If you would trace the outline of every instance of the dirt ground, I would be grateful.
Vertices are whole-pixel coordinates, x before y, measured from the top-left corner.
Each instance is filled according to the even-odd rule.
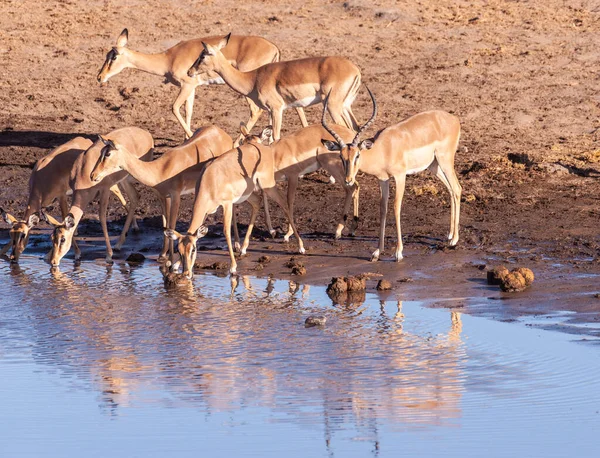
[[[27,180],[35,160],[73,136],[102,133],[131,124],[151,131],[160,152],[183,141],[183,132],[170,111],[178,89],[149,74],[127,69],[102,88],[94,78],[122,28],[129,28],[129,47],[144,52],[158,52],[186,39],[231,32],[264,36],[280,47],[283,60],[315,55],[343,55],[354,61],[377,98],[380,112],[371,133],[421,111],[439,108],[458,115],[462,124],[462,137],[455,163],[463,189],[460,243],[449,253],[443,246],[449,223],[449,196],[441,183],[427,173],[408,178],[402,218],[407,259],[399,265],[391,262],[391,249],[376,266],[367,262],[379,227],[378,184],[372,177],[360,176],[361,198],[359,238],[334,242],[331,238],[342,204],[343,190],[328,183],[325,174],[315,173],[301,181],[296,214],[297,227],[306,235],[309,254],[318,257],[311,281],[321,283],[336,272],[326,266],[366,272],[375,266],[394,278],[412,277],[411,268],[423,272],[426,288],[448,285],[456,297],[472,296],[475,285],[467,278],[483,278],[478,265],[506,262],[533,265],[544,283],[519,296],[535,310],[552,290],[564,309],[599,310],[593,278],[599,273],[600,147],[600,1],[420,1],[406,2],[354,0],[346,1],[173,1],[141,0],[36,2],[29,0],[0,0],[4,20],[0,29],[0,183],[0,206],[20,215],[27,200]],[[192,127],[215,123],[233,135],[249,113],[243,100],[225,85],[198,88]],[[151,227],[160,208],[152,193],[140,187],[144,201],[137,213]],[[368,119],[372,105],[363,90],[354,109],[360,121]],[[301,128],[294,112],[285,112],[283,135]],[[98,231],[96,206],[90,206],[88,231]],[[321,107],[307,108],[308,122],[319,122]],[[181,215],[182,229],[191,216],[189,197]],[[109,216],[115,221],[123,217],[123,209],[112,204]],[[280,257],[290,257],[294,244],[281,249]],[[257,243],[255,250],[273,250],[267,241]],[[248,208],[240,206],[240,221],[247,221]],[[388,234],[395,234],[393,218],[389,218]],[[286,275],[280,267],[271,273]],[[275,208],[276,220],[285,223]],[[137,249],[133,238],[128,249]]]

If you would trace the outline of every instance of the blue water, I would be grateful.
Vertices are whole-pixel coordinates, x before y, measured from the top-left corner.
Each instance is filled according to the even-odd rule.
[[[137,269],[124,263],[111,267],[92,262],[54,272],[38,259],[26,257],[18,268],[0,264],[0,456],[5,457],[367,457],[371,456],[516,457],[597,456],[596,438],[600,432],[600,346],[574,342],[571,335],[460,314],[452,310],[424,308],[419,302],[380,301],[368,293],[364,301],[347,306],[333,305],[323,288],[245,277],[233,281],[208,275],[195,276],[193,284],[166,291],[156,264],[149,262]],[[304,328],[304,319],[313,313],[327,316],[325,327]]]

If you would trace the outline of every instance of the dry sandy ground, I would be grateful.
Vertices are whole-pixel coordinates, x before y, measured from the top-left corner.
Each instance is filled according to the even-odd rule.
[[[454,252],[440,255],[449,220],[449,198],[443,186],[428,174],[409,178],[403,209],[403,228],[407,253],[417,257],[398,266],[388,261],[377,264],[390,276],[410,276],[410,269],[430,270],[426,286],[451,285],[456,296],[473,296],[472,273],[455,269],[468,263],[518,262],[533,265],[540,272],[537,292],[556,286],[563,302],[597,310],[593,280],[583,284],[577,279],[598,273],[598,244],[600,133],[600,1],[423,1],[403,2],[358,0],[326,2],[256,1],[169,1],[147,0],[34,2],[29,0],[0,1],[3,19],[0,31],[0,181],[0,206],[20,214],[27,198],[26,182],[34,161],[75,134],[95,134],[132,124],[151,131],[160,150],[179,144],[184,134],[169,110],[178,90],[155,76],[129,70],[112,79],[108,86],[100,88],[95,78],[105,56],[123,27],[129,28],[131,49],[155,53],[185,39],[230,32],[265,36],[280,47],[284,59],[315,55],[343,55],[357,63],[378,101],[380,113],[372,132],[425,109],[444,109],[460,117],[464,131],[455,164],[464,190],[459,247]],[[368,253],[373,249],[378,226],[378,188],[375,179],[361,176],[361,240],[334,242],[328,239],[341,207],[343,191],[318,173],[301,182],[296,220],[312,251],[334,267],[334,253],[343,254],[346,269],[369,270]],[[193,126],[215,123],[233,135],[249,114],[243,100],[224,85],[198,89]],[[149,191],[143,191],[144,203],[137,213],[143,218],[158,214],[158,203]],[[357,117],[366,120],[372,107],[364,91],[355,104]],[[300,128],[294,112],[284,119],[284,134]],[[535,308],[535,288],[520,295]],[[307,110],[310,122],[317,122],[321,109],[316,107]],[[110,218],[120,219],[124,212],[113,204]],[[191,217],[188,202],[181,221]],[[90,207],[88,217],[96,219],[96,207]],[[394,234],[394,223],[390,220],[388,234]],[[128,249],[137,249],[132,238]]]

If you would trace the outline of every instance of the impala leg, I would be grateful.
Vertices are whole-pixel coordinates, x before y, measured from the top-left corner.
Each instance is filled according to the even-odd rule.
[[[288,177],[287,200],[290,215],[294,216],[294,208],[295,198],[297,190],[298,184],[298,176]],[[290,237],[293,233],[292,224],[288,225],[288,230],[284,237],[284,242],[289,242]]]
[[[180,124],[183,128],[186,134],[186,138],[190,138],[193,134],[189,126],[183,118],[180,112],[180,108],[188,98],[192,92],[196,88],[192,85],[188,84],[183,84],[177,97],[172,107],[172,111],[174,115]]]
[[[112,263],[113,250],[112,249],[107,227],[107,212],[109,200],[109,192],[104,191],[100,193],[99,212],[99,216],[102,229],[105,240],[106,246],[106,263]]]
[[[278,141],[280,138],[280,134],[282,123],[283,111],[283,107],[271,108],[271,115],[273,130],[274,141]]]
[[[185,120],[187,125],[191,132],[191,123],[193,112],[193,108],[195,96],[195,87],[192,89],[185,102],[185,110],[186,116]]]
[[[233,204],[230,202],[223,204],[223,215],[224,219],[223,223],[224,231],[230,257],[231,262],[230,267],[230,274],[235,274],[237,270],[237,263],[235,259],[231,238],[231,229],[233,209]]]
[[[403,174],[395,176],[396,192],[394,204],[394,209],[397,233],[397,244],[395,256],[396,262],[399,262],[403,257],[403,247],[401,231],[401,207],[404,193],[405,189],[406,175]]]
[[[171,196],[161,199],[161,203],[163,206],[163,233],[165,228],[169,228],[171,211]],[[170,238],[163,234],[163,248],[157,260],[159,262],[164,262],[168,260],[167,253],[172,252],[173,242]]]
[[[279,191],[274,182],[272,186],[273,187],[265,188],[262,190],[279,205],[284,211],[286,215],[293,230],[294,235],[297,237],[298,241],[299,248],[298,252],[304,255],[305,251],[303,242],[296,228],[293,217],[290,212],[285,200]]]
[[[356,231],[358,227],[359,217],[359,201],[360,185],[355,180],[354,185],[354,190],[352,194],[353,204],[353,221],[349,226],[350,236],[354,236]]]
[[[127,214],[125,223],[117,244],[115,247],[116,250],[120,251],[126,239],[127,233],[135,216],[135,211],[139,202],[139,195],[132,183],[127,180],[123,180],[121,184],[126,193],[129,197],[130,201],[129,206],[125,208],[127,208]],[[109,194],[106,193],[108,199]]]
[[[379,248],[372,253],[371,261],[373,262],[378,260],[380,255],[384,250],[385,236],[385,231],[387,211],[389,196],[389,180],[379,180],[381,196],[380,201],[380,227],[379,244]]]
[[[256,105],[250,98],[246,98],[247,103],[248,103],[251,114],[250,118],[245,126],[248,131],[251,131],[263,112],[263,110]],[[244,138],[241,133],[236,140],[233,146],[235,147],[239,146],[240,142]]]
[[[237,221],[237,216],[235,208],[232,211],[232,221],[234,236],[234,250],[238,252],[241,251],[240,240]]]
[[[172,194],[169,215],[168,223],[168,228],[175,230],[179,212],[181,199],[181,198],[178,192]],[[174,265],[174,241],[171,239],[169,239],[169,255],[170,265]]]
[[[442,180],[447,187],[451,195],[452,203],[451,220],[450,245],[452,246],[456,245],[459,239],[459,224],[462,189],[454,169],[453,159],[441,157],[438,160],[438,169],[441,169],[436,176],[441,179],[439,174],[442,174],[447,181]]]
[[[268,230],[272,238],[275,238],[276,234],[276,230],[273,228],[270,213],[268,199],[266,194],[263,190],[263,204],[265,212],[265,218]]]
[[[251,235],[259,209],[260,209],[261,199],[259,195],[255,193],[252,193],[247,200],[250,205],[252,206],[252,210],[249,224],[241,250],[241,255],[245,257],[247,248],[248,248]]]
[[[301,107],[295,107],[296,111],[300,119],[300,121],[303,127],[307,127],[308,125],[307,119],[303,108]]]
[[[454,192],[447,178],[439,166],[439,165],[436,159],[429,168],[432,174],[436,176],[444,185],[447,189],[450,195],[451,205],[450,231],[448,236],[448,240],[452,240],[454,236],[455,207]]]
[[[347,106],[344,110],[344,118],[348,127],[356,131],[359,129],[359,125],[357,119],[354,114],[351,108],[351,106]]]

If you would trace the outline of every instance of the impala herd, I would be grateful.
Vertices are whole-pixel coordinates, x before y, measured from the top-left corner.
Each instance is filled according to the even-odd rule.
[[[130,225],[136,228],[135,211],[139,198],[133,182],[137,181],[153,189],[161,201],[165,241],[158,260],[177,270],[181,264],[185,277],[192,278],[198,240],[207,233],[205,219],[223,206],[223,226],[231,261],[230,273],[236,273],[235,249],[245,256],[259,208],[264,205],[268,229],[274,236],[269,214],[267,197],[277,202],[288,218],[289,228],[284,240],[296,235],[299,254],[306,251],[294,221],[295,196],[300,176],[322,168],[344,187],[346,197],[335,237],[340,238],[353,202],[353,217],[349,223],[350,235],[354,234],[358,224],[359,186],[356,177],[359,171],[377,177],[381,188],[379,245],[370,258],[375,262],[383,253],[390,178],[394,178],[396,185],[394,212],[397,231],[396,261],[401,261],[403,252],[400,218],[406,176],[429,169],[447,188],[451,197],[450,246],[458,243],[461,190],[454,168],[454,157],[460,137],[460,122],[454,115],[441,111],[423,112],[379,131],[372,137],[361,141],[361,136],[375,121],[378,112],[375,97],[367,87],[373,106],[372,116],[361,126],[351,109],[361,85],[360,69],[348,59],[333,56],[281,61],[278,47],[262,37],[226,35],[183,41],[159,54],[145,54],[128,49],[128,32],[125,28],[107,55],[96,79],[103,84],[127,67],[166,77],[166,81],[181,87],[172,109],[185,132],[186,142],[153,159],[154,142],[150,133],[137,127],[125,127],[99,136],[95,142],[79,136],[56,148],[36,163],[29,181],[29,200],[22,221],[0,209],[4,220],[11,225],[10,239],[0,254],[4,255],[11,249],[10,261],[17,262],[26,247],[31,229],[43,219],[53,226],[52,249],[46,258],[52,266],[57,266],[73,244],[77,261],[81,254],[74,237],[85,206],[98,196],[100,220],[107,248],[106,259],[110,263],[113,253],[107,227],[106,216],[110,193],[114,193],[127,209],[126,222],[115,249],[121,249]],[[236,141],[217,126],[206,126],[192,132],[192,114],[196,86],[224,83],[246,98],[252,113]],[[192,219],[185,235],[175,231],[182,194],[195,193]],[[233,206],[245,201],[251,205],[252,213],[243,243],[239,242]],[[296,108],[303,128],[294,134],[280,138],[283,110]],[[309,126],[302,108],[323,103],[322,123]],[[249,133],[264,110],[270,115],[270,125],[257,136]],[[44,210],[57,198],[63,218],[62,223]],[[277,181],[287,181],[287,199],[277,188]],[[127,206],[121,190],[130,198]],[[185,102],[185,120],[180,110]],[[72,201],[69,208],[67,197],[71,193]],[[233,225],[235,245],[230,236]]]

